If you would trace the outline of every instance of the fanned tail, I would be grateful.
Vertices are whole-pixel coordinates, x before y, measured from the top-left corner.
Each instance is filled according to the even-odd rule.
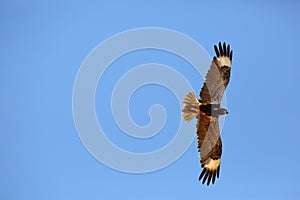
[[[197,98],[193,92],[189,92],[185,97],[182,103],[183,103],[182,114],[184,120],[188,122],[198,115],[199,115],[200,109],[199,111],[199,106],[200,104]]]

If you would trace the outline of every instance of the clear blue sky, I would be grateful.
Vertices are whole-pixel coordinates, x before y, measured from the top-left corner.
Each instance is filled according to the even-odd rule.
[[[200,3],[191,0],[182,2],[166,1],[111,1],[107,3],[95,1],[11,1],[5,0],[0,2],[0,60],[1,64],[0,83],[1,96],[0,101],[0,200],[23,199],[185,199],[300,199],[299,182],[300,110],[298,105],[300,101],[299,87],[300,73],[299,55],[300,38],[300,3],[296,1],[211,1],[211,3]],[[170,166],[156,172],[144,174],[129,174],[113,170],[97,161],[85,148],[81,143],[74,124],[72,112],[72,98],[73,86],[77,72],[84,59],[95,46],[109,37],[123,30],[151,26],[173,29],[188,35],[202,45],[210,55],[214,54],[212,45],[220,41],[225,41],[231,44],[234,51],[232,78],[227,91],[227,107],[229,111],[222,134],[224,142],[221,175],[214,186],[206,187],[197,182],[200,170],[195,140],[182,157]],[[166,107],[169,116],[174,116],[167,123],[164,131],[172,135],[180,119],[180,107],[168,90],[151,85],[143,89],[147,92],[147,105],[160,100],[169,103]],[[148,120],[143,102],[143,91],[135,93],[136,105],[144,114],[140,116],[131,106],[133,118],[139,124],[147,124]],[[140,62],[151,62],[151,55],[155,55],[155,62],[178,63],[176,58],[162,55],[160,58],[157,51],[137,55]],[[152,150],[169,141],[173,136],[167,134],[145,149],[139,148],[135,150]],[[117,135],[110,138],[120,147],[131,150],[132,146],[128,138],[118,139]],[[107,116],[105,129],[119,131]],[[198,94],[203,80],[191,83]],[[123,58],[122,64],[129,66],[131,62]],[[107,72],[107,79],[115,73]],[[101,113],[100,104],[97,111]]]

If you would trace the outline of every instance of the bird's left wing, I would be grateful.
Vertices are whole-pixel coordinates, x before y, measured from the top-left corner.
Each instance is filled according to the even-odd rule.
[[[199,177],[199,182],[203,178],[202,182],[203,184],[207,181],[208,186],[212,180],[212,184],[214,184],[216,177],[219,178],[220,166],[221,157],[222,151],[222,142],[220,137],[219,126],[217,117],[208,116],[204,115],[200,115],[200,118],[198,119],[197,128],[198,147],[198,151],[200,151],[200,158],[201,166],[203,169]]]

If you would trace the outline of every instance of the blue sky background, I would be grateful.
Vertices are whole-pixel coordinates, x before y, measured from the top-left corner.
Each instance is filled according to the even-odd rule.
[[[174,199],[299,199],[299,153],[300,140],[299,93],[300,67],[299,63],[300,27],[299,15],[300,3],[296,1],[211,1],[211,3],[200,3],[192,0],[179,2],[169,1],[112,1],[108,3],[95,1],[5,1],[0,1],[0,60],[1,64],[0,81],[1,101],[0,108],[0,199]],[[192,37],[206,49],[210,55],[214,54],[212,46],[219,41],[225,41],[231,44],[234,51],[232,78],[227,91],[227,107],[229,111],[222,134],[224,143],[221,173],[221,177],[214,186],[207,187],[198,183],[200,168],[195,141],[180,159],[167,168],[149,174],[131,174],[115,171],[102,164],[90,155],[80,141],[73,121],[72,110],[72,93],[77,71],[84,59],[95,46],[109,37],[122,31],[145,26],[153,26],[174,29]],[[147,124],[149,120],[143,102],[143,93],[147,93],[147,105],[158,101],[167,106],[168,116],[172,116],[165,127],[167,134],[155,143],[148,143],[146,149],[134,149],[139,151],[155,149],[171,139],[180,119],[180,106],[166,89],[151,85],[134,94],[133,103],[143,111],[142,115],[131,107],[133,118],[140,124]],[[171,66],[182,62],[183,69],[188,68],[188,64],[174,56],[163,55],[159,56],[159,52],[144,52],[119,61],[128,65],[133,60],[137,59],[143,63],[151,62],[152,54],[156,62],[167,63]],[[110,138],[122,148],[132,148],[126,140],[115,136]],[[203,81],[191,78],[193,86],[198,94]],[[103,118],[106,129],[116,130],[109,117]],[[102,108],[96,105],[99,112]],[[108,86],[110,79],[106,77]]]

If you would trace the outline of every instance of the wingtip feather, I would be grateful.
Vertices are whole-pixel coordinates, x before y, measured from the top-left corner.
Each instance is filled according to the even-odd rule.
[[[226,56],[229,57],[230,55],[230,45],[228,43],[227,48],[226,54],[227,52]]]
[[[222,45],[220,41],[219,43],[219,47],[220,55],[223,56],[223,54]]]
[[[219,42],[218,45],[214,45],[214,49],[217,57],[220,57],[225,56],[230,58],[230,61],[232,61],[233,52],[230,47],[230,44],[226,44],[224,41],[223,43]]]
[[[206,169],[204,167],[199,177],[199,182],[201,180],[204,175],[206,171]]]
[[[214,173],[210,171],[209,174],[208,180],[207,181],[207,185],[209,185],[213,174]]]
[[[202,185],[203,184],[205,183],[207,178],[209,174],[209,171],[207,171],[202,181]]]
[[[227,55],[226,50],[226,43],[224,41],[223,46],[223,55],[226,56]]]
[[[217,57],[221,56],[220,55],[218,48],[215,44],[214,47],[214,49]]]
[[[213,174],[212,180],[212,184],[216,183],[215,182],[216,176],[216,171],[214,171]]]

